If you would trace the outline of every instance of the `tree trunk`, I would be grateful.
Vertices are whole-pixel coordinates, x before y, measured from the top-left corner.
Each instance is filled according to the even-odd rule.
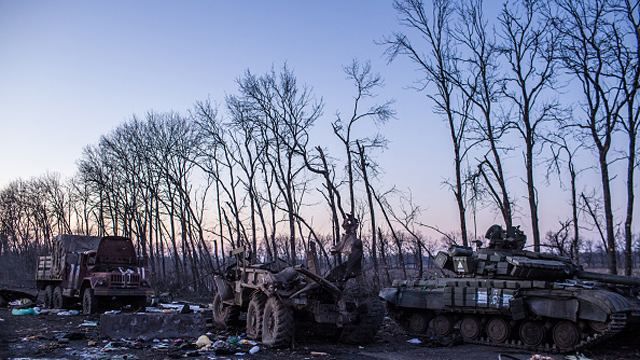
[[[624,226],[625,232],[625,275],[630,276],[632,275],[633,263],[633,250],[632,246],[633,240],[632,228],[634,199],[634,177],[636,162],[636,135],[632,130],[629,135],[629,146],[627,168],[627,201],[626,214]]]
[[[605,151],[601,151],[599,158],[600,171],[603,190],[604,209],[605,213],[606,231],[606,237],[608,252],[607,250],[608,258],[608,268],[610,274],[617,274],[617,267],[616,244],[614,230],[614,223],[612,207],[612,202],[610,184],[609,169]]]
[[[372,258],[374,269],[374,280],[375,286],[379,286],[379,275],[377,253],[376,225],[375,212],[372,193],[367,171],[367,166],[366,161],[365,150],[364,146],[358,144],[359,149],[360,161],[360,166],[366,191],[368,204],[370,212],[371,230],[371,246]]]

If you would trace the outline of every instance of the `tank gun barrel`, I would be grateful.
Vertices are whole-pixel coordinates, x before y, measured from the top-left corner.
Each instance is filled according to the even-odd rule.
[[[638,277],[626,276],[606,274],[591,272],[583,271],[579,271],[575,273],[579,277],[585,279],[598,281],[608,283],[617,284],[621,284],[633,286],[640,286],[640,278]]]

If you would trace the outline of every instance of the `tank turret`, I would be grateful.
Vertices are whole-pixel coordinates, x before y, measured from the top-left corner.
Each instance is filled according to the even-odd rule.
[[[539,279],[548,280],[569,278],[575,275],[581,268],[573,263],[569,258],[548,254],[539,253],[523,250],[526,242],[526,236],[517,226],[505,231],[500,225],[494,225],[489,228],[485,236],[488,241],[488,247],[480,247],[474,252],[471,247],[453,246],[446,252],[440,252],[436,255],[435,262],[440,268],[449,270],[462,277],[476,277],[480,276],[505,279]]]
[[[379,295],[386,301],[389,311],[400,324],[412,334],[426,333],[443,336],[458,332],[466,342],[500,344],[532,350],[569,352],[589,346],[624,331],[636,331],[640,321],[640,278],[587,272],[568,258],[552,254],[534,252],[525,250],[526,236],[517,226],[504,230],[500,225],[492,225],[486,233],[486,247],[480,241],[475,250],[470,247],[452,246],[446,251],[439,251],[435,257],[435,264],[443,270],[443,277],[427,279],[396,281],[393,286],[382,290]]]

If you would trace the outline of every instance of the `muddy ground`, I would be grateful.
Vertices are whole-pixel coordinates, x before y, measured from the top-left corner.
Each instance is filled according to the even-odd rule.
[[[295,349],[285,350],[271,350],[260,347],[260,351],[253,355],[247,354],[252,344],[240,344],[228,350],[244,353],[244,355],[218,355],[213,351],[199,352],[193,348],[194,337],[163,342],[160,338],[154,342],[100,339],[98,327],[86,327],[80,325],[89,321],[99,321],[99,316],[59,316],[54,314],[31,316],[13,316],[8,309],[0,309],[0,358],[7,359],[42,358],[53,359],[159,359],[182,358],[219,359],[347,359],[351,360],[364,359],[460,359],[470,360],[481,359],[530,359],[534,354],[527,352],[480,345],[466,345],[444,346],[424,342],[418,346],[407,343],[410,338],[390,320],[386,318],[384,326],[372,344],[364,346],[354,346],[331,343],[319,335],[299,336]],[[588,359],[640,359],[640,349],[636,335],[603,345],[583,353]],[[230,336],[243,335],[238,332],[221,331],[209,328],[211,341],[222,340],[227,341]],[[560,355],[546,355],[553,359],[565,359]]]

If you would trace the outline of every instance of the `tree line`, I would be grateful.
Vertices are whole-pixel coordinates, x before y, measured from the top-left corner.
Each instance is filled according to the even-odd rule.
[[[352,86],[351,105],[326,122],[324,101],[285,64],[259,75],[248,70],[238,78],[235,90],[219,106],[209,99],[196,102],[188,112],[150,112],[130,119],[84,149],[77,163],[77,173],[68,180],[52,173],[28,180],[18,179],[0,189],[0,255],[19,254],[30,260],[50,247],[52,236],[62,233],[128,236],[134,238],[138,251],[161,283],[203,285],[204,278],[225,268],[230,250],[245,247],[254,261],[284,260],[298,264],[308,249],[316,247],[325,266],[337,262],[328,249],[340,239],[340,224],[347,213],[361,219],[360,235],[365,245],[366,261],[375,284],[385,284],[395,277],[424,276],[425,259],[444,244],[470,245],[474,239],[468,221],[476,222],[477,212],[498,212],[506,226],[513,226],[517,210],[513,181],[524,181],[534,252],[544,248],[590,263],[594,254],[606,253],[608,270],[616,274],[621,261],[626,274],[631,274],[640,243],[633,233],[633,220],[638,123],[637,89],[640,76],[640,4],[629,0],[526,0],[506,1],[496,19],[487,19],[482,1],[406,0],[394,2],[400,30],[378,41],[391,63],[402,58],[418,69],[415,89],[428,97],[437,119],[446,121],[451,145],[451,181],[446,182],[457,205],[459,229],[446,229],[422,222],[421,209],[407,193],[383,186],[376,157],[387,145],[386,138],[372,130],[397,117],[393,102],[377,97],[385,82],[369,63],[355,60],[342,69]],[[568,218],[543,235],[540,228],[538,192],[542,183],[558,182],[569,190]],[[612,197],[613,166],[625,163],[626,213],[622,219],[615,215]],[[319,146],[311,131],[315,126],[329,127],[339,148]],[[601,183],[590,192],[580,174],[596,170]],[[523,157],[516,167],[508,161],[514,155]],[[562,102],[570,88],[573,99]],[[539,180],[541,167],[547,175]]]

